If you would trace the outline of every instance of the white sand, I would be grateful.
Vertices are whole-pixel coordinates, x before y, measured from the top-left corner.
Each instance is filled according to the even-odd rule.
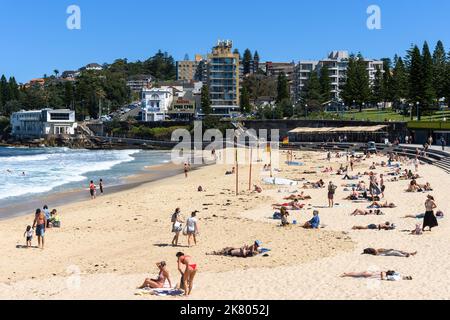
[[[155,276],[157,272],[154,262],[166,260],[174,282],[178,282],[175,253],[181,250],[194,257],[200,267],[191,299],[450,299],[450,252],[448,248],[449,228],[446,218],[439,220],[440,226],[421,236],[413,236],[400,231],[413,229],[416,219],[401,219],[406,214],[423,213],[426,194],[404,192],[409,181],[387,182],[386,200],[398,204],[396,209],[383,209],[385,216],[363,216],[353,217],[349,215],[355,208],[364,208],[369,204],[355,204],[341,199],[348,195],[340,186],[343,182],[340,177],[328,174],[304,175],[299,173],[312,167],[326,164],[324,153],[297,153],[306,163],[306,167],[288,167],[283,164],[278,176],[299,179],[306,176],[311,182],[323,178],[326,183],[332,180],[339,186],[335,200],[343,206],[331,209],[319,209],[322,222],[327,225],[326,229],[311,231],[295,226],[280,228],[275,221],[267,218],[273,214],[272,203],[280,202],[289,193],[277,193],[278,189],[293,190],[297,188],[262,187],[266,190],[260,195],[244,191],[237,198],[234,194],[234,176],[223,176],[230,166],[215,165],[190,173],[188,180],[181,175],[112,195],[107,195],[94,201],[86,201],[58,208],[62,215],[63,229],[48,230],[46,237],[46,250],[15,248],[25,243],[22,235],[27,224],[32,223],[33,215],[4,221],[0,225],[1,252],[0,269],[0,299],[159,299],[152,296],[134,296],[135,289],[148,276]],[[192,210],[199,210],[200,226],[199,245],[193,248],[173,248],[169,245],[172,239],[170,217],[175,207],[180,207],[185,218]],[[448,214],[450,207],[447,199],[450,177],[438,168],[426,165],[420,168],[420,174],[428,179],[419,179],[420,183],[430,182],[435,189],[433,194],[440,209]],[[245,259],[208,256],[204,253],[227,246],[239,246],[250,243],[257,239],[263,241],[264,246],[272,249],[267,258],[261,256]],[[343,272],[394,270],[413,277],[412,281],[393,282],[359,279],[339,278]],[[406,258],[366,256],[360,254],[365,247],[385,248],[419,252],[415,257]],[[399,228],[393,231],[353,231],[351,226],[386,222],[395,222]],[[327,189],[304,191],[314,199],[304,202],[313,206],[327,206]],[[292,217],[302,223],[311,218],[311,210],[291,211]],[[247,168],[241,167],[241,191],[248,188]],[[366,172],[371,162],[366,161],[354,170]],[[255,169],[255,184],[260,180],[261,169],[259,165]],[[344,159],[332,159],[335,170]],[[195,192],[200,184],[208,191],[201,193]],[[71,274],[75,270],[80,270],[80,277]],[[182,236],[181,244],[186,245],[186,239]],[[388,169],[378,168],[380,174]]]

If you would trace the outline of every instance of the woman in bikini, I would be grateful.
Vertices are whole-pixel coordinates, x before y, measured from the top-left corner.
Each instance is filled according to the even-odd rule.
[[[172,284],[170,278],[169,273],[166,267],[166,262],[163,261],[156,264],[160,271],[157,279],[151,279],[147,278],[142,285],[142,286],[138,287],[138,289],[150,288],[154,289],[163,288],[166,280],[169,282],[169,286],[172,287]]]
[[[178,262],[178,269],[182,277],[182,286],[185,291],[185,295],[190,295],[193,287],[193,283],[197,270],[197,265],[194,261],[191,256],[186,255],[179,251],[176,255],[178,259],[177,264]],[[185,266],[183,272],[183,265]]]

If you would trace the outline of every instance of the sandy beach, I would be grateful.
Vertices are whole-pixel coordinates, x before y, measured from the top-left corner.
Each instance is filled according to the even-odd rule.
[[[335,198],[339,206],[327,208],[327,189],[302,190],[300,185],[287,187],[263,185],[261,179],[270,173],[262,171],[262,163],[253,166],[253,182],[264,189],[261,194],[248,191],[248,166],[240,166],[240,195],[235,195],[235,175],[224,175],[233,166],[220,164],[203,167],[191,172],[186,179],[180,166],[180,174],[112,194],[107,194],[94,200],[85,200],[57,207],[62,219],[62,229],[47,229],[45,250],[20,248],[26,243],[23,235],[26,226],[33,223],[33,212],[26,216],[0,221],[1,258],[0,263],[0,299],[298,299],[450,299],[450,251],[447,244],[450,230],[446,217],[438,221],[440,226],[420,236],[414,236],[402,231],[414,229],[415,224],[423,222],[412,219],[403,219],[403,215],[423,213],[427,193],[405,193],[409,181],[386,182],[386,200],[397,205],[395,209],[382,209],[384,216],[349,216],[355,208],[366,209],[369,203],[354,203],[342,199],[350,194],[341,185],[350,181],[343,181],[341,176],[321,172],[324,166],[333,166],[334,170],[347,161],[344,157],[327,162],[325,153],[313,152],[297,152],[295,156],[306,165],[299,167],[285,165],[286,155],[281,155],[280,172],[275,173],[277,177],[314,182],[321,178],[327,183],[332,180],[338,187]],[[166,261],[174,283],[179,282],[175,253],[183,251],[195,258],[199,269],[191,297],[164,298],[135,295],[136,289],[146,277],[158,275],[155,263],[162,260]],[[302,224],[311,219],[313,209],[319,209],[322,224],[327,227],[317,230],[306,230],[297,225],[282,228],[279,221],[271,219],[274,210],[271,204],[284,202],[283,197],[289,196],[295,190],[310,195],[313,199],[305,201],[305,209],[291,212],[290,219]],[[192,211],[198,210],[200,233],[197,246],[188,249],[186,237],[181,236],[181,248],[172,248],[171,215],[176,207],[180,207],[183,217],[187,218]],[[450,210],[447,194],[450,187],[450,177],[438,168],[422,164],[419,173],[424,178],[418,179],[419,183],[431,182],[438,209],[447,214]],[[205,255],[228,246],[239,246],[261,240],[264,247],[272,249],[267,257],[235,258]],[[413,277],[412,281],[395,282],[361,279],[339,278],[343,272],[374,271],[394,270]],[[404,250],[409,252],[418,251],[417,255],[409,258],[385,257],[361,255],[363,249],[368,247]],[[398,228],[392,231],[352,230],[352,226],[383,223],[387,221],[394,222]],[[354,173],[368,171],[372,161],[380,162],[387,157],[378,157],[356,164]],[[387,173],[389,168],[379,167],[374,172]],[[317,174],[303,174],[304,170],[317,171]],[[196,190],[201,185],[206,191],[201,193]],[[413,164],[402,167],[414,170]]]

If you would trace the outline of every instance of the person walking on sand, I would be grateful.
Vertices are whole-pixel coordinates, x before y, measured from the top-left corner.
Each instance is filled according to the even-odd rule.
[[[425,213],[423,225],[422,229],[424,232],[426,227],[429,227],[429,232],[434,227],[438,227],[438,222],[436,217],[434,213],[434,209],[437,208],[435,201],[433,196],[429,195],[428,194],[425,204],[426,211]]]
[[[195,245],[197,245],[197,241],[196,237],[199,233],[198,224],[197,220],[196,215],[199,211],[195,211],[191,213],[191,217],[188,218],[186,222],[186,229],[188,240],[188,246],[191,247],[191,239],[193,239]]]
[[[180,233],[183,229],[182,225],[183,221],[181,217],[180,208],[176,208],[175,212],[173,214],[171,219],[172,225],[172,231],[175,235],[172,241],[172,246],[178,246],[179,237]]]
[[[26,237],[26,247],[29,248],[30,248],[32,244],[33,232],[33,228],[31,226],[27,226],[26,231],[24,233],[24,237]]]
[[[184,165],[184,170],[185,178],[188,178],[189,165],[186,163]]]
[[[39,248],[44,249],[44,240],[45,232],[47,221],[45,215],[41,210],[42,209],[37,209],[36,211],[34,220],[32,228],[36,230],[36,235],[38,238],[38,244]]]
[[[182,281],[181,288],[184,289],[186,296],[190,295],[192,291],[195,276],[198,270],[197,264],[196,264],[191,256],[186,255],[182,252],[179,252],[176,254],[178,266],[178,270],[182,277]]]
[[[334,207],[334,198],[335,192],[337,187],[334,185],[332,181],[330,181],[328,188],[328,198],[329,206],[330,208]]]
[[[89,186],[90,195],[92,200],[96,198],[96,187],[93,181],[91,179]]]

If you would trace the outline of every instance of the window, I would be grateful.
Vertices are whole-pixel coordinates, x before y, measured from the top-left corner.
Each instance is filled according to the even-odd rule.
[[[68,113],[51,113],[50,115],[50,119],[54,121],[69,121],[70,119],[70,114]]]

